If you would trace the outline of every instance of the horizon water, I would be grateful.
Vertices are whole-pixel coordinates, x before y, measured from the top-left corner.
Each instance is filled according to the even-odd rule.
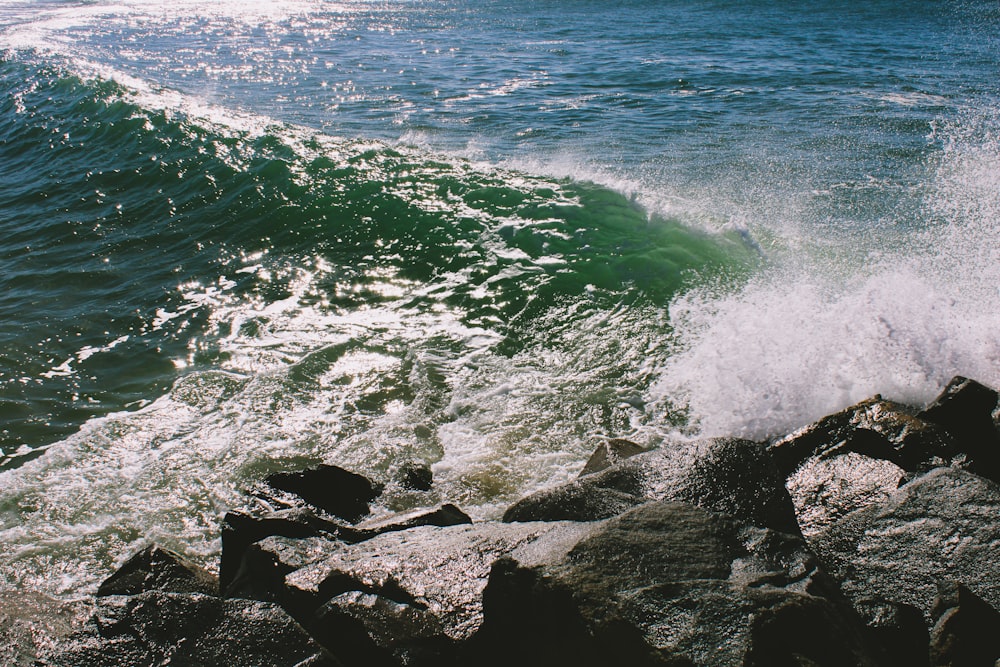
[[[407,461],[430,464],[436,480],[432,492],[409,492],[390,483],[376,514],[452,502],[486,520],[526,493],[573,478],[602,437],[623,437],[654,448],[706,436],[775,437],[874,394],[919,406],[957,374],[1000,387],[1000,8],[992,2],[662,2],[393,0],[358,2],[220,0],[214,3],[0,0],[0,582],[0,588],[72,597],[87,594],[133,551],[155,541],[213,569],[224,511],[248,507],[245,490],[269,473],[326,461],[388,482]]]

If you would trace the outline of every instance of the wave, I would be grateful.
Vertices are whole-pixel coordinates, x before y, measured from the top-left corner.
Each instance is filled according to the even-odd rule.
[[[68,595],[91,589],[136,542],[157,541],[208,564],[216,552],[220,514],[247,502],[241,490],[272,470],[306,462],[331,461],[386,480],[407,460],[434,465],[434,498],[390,490],[385,511],[447,499],[485,517],[527,491],[568,477],[600,436],[634,434],[648,442],[659,437],[642,400],[666,351],[666,304],[690,285],[743,280],[760,258],[737,232],[710,233],[648,211],[618,191],[589,182],[485,165],[415,147],[337,137],[260,118],[228,122],[224,113],[195,114],[170,91],[140,90],[104,78],[87,78],[29,54],[9,54],[0,62],[1,114],[0,159],[13,161],[11,198],[0,226],[0,253],[9,269],[0,279],[0,335],[10,343],[0,361],[7,459],[0,500],[1,573],[10,584]]]
[[[995,386],[1000,385],[1000,342],[994,333],[1000,328],[1000,236],[1000,206],[996,197],[1000,159],[996,114],[988,108],[970,112],[942,132],[948,139],[928,172],[916,219],[889,220],[870,234],[858,237],[833,257],[807,252],[783,253],[735,292],[699,288],[677,297],[669,308],[677,346],[663,367],[649,399],[669,411],[685,410],[692,421],[687,427],[704,435],[737,434],[760,439],[786,432],[876,393],[910,404],[922,404],[933,398],[954,375],[965,375]]]

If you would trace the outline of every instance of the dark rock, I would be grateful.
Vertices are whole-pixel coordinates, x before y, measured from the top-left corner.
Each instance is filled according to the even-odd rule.
[[[710,510],[729,514],[755,525],[795,533],[799,531],[793,507],[784,483],[784,478],[773,465],[762,444],[745,440],[720,438],[638,454],[599,472],[587,475],[568,484],[535,493],[513,504],[504,515],[504,521],[531,521],[564,520],[590,521],[608,518],[650,500],[672,500],[688,502]]]
[[[338,663],[321,649],[283,610],[269,603],[247,600],[228,600],[196,593],[171,593],[160,591],[149,591],[133,596],[110,596],[99,599],[97,612],[88,628],[67,638],[42,663],[54,667],[128,667],[173,664],[194,667],[228,665],[280,667],[335,667]]]
[[[524,498],[508,508],[503,517],[503,522],[546,521],[591,521],[609,518],[646,502],[645,497],[609,488],[574,481]]]
[[[250,547],[247,562],[260,566],[251,576],[345,665],[377,665],[381,664],[444,665],[454,661],[456,648],[477,630],[482,620],[482,592],[494,560],[517,550],[545,549],[561,540],[576,539],[593,524],[535,523],[531,524],[479,524],[444,527],[425,526],[382,534],[357,545],[345,544],[333,552],[324,538],[290,539],[272,536]]]
[[[817,533],[847,514],[885,499],[895,492],[906,473],[902,468],[889,461],[869,457],[853,452],[828,457],[813,456],[796,469],[786,480],[786,487],[790,494],[803,535],[808,537]]]
[[[869,599],[856,601],[855,607],[868,629],[868,633],[874,643],[882,647],[894,664],[910,667],[928,667],[928,652],[929,636],[922,612],[913,606],[882,600]]]
[[[939,580],[948,579],[963,583],[994,607],[1000,604],[1000,495],[1000,487],[988,480],[958,469],[939,468],[904,485],[887,499],[851,513],[809,539],[810,543],[849,597],[857,601],[873,597],[917,607],[930,624]]]
[[[924,470],[945,463],[958,452],[953,439],[941,426],[916,416],[913,408],[876,396],[820,420],[773,443],[769,448],[775,463],[784,475],[791,475],[801,464],[814,457],[829,457],[854,452],[871,458],[889,460],[907,471]]]
[[[197,592],[211,595],[218,593],[218,581],[213,575],[172,551],[153,545],[136,553],[98,588],[97,596],[120,595],[134,595],[145,591],[156,590],[175,592]]]
[[[383,486],[363,476],[332,465],[321,465],[315,468],[295,473],[276,473],[269,476],[263,481],[266,486],[298,496],[307,503],[334,516],[353,522],[358,520],[369,513],[369,503],[382,493]]]
[[[868,645],[860,619],[838,595],[836,585],[823,575],[801,538],[746,524],[731,517],[682,503],[656,502],[646,504],[541,549],[516,551],[494,565],[484,596],[484,623],[466,649],[463,664],[502,665],[697,665],[881,665],[877,650]]]
[[[967,468],[1000,483],[1000,437],[992,416],[998,400],[997,392],[977,382],[961,377],[955,377],[937,398],[917,416],[923,419],[939,425],[951,433],[960,444],[960,450],[969,457]]]
[[[1000,613],[977,596],[965,586],[952,581],[944,581],[939,584],[939,593],[932,612],[934,625],[931,631],[930,648],[930,663],[932,667],[956,667],[993,666],[1000,658]]]
[[[428,491],[432,488],[433,480],[433,474],[429,465],[410,462],[401,466],[397,474],[400,486],[405,489],[420,491]]]
[[[609,439],[599,445],[586,463],[579,476],[581,477],[598,472],[614,465],[627,458],[648,451],[639,445],[625,439]]]
[[[220,590],[227,596],[235,595],[232,589],[238,578],[244,556],[250,545],[269,536],[278,535],[297,538],[317,536],[328,529],[334,531],[339,527],[327,521],[319,525],[323,520],[308,511],[293,510],[282,513],[276,512],[264,517],[256,517],[241,513],[229,512],[223,518],[221,534],[222,550],[220,560],[220,573],[219,580]]]

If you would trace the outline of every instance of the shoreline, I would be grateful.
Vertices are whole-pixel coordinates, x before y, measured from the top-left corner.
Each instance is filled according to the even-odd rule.
[[[104,582],[93,599],[61,603],[29,590],[7,595],[0,620],[0,655],[13,665],[77,666],[154,664],[237,665],[553,665],[990,665],[1000,654],[1000,589],[1000,437],[994,418],[997,391],[957,376],[935,401],[920,409],[875,396],[769,443],[727,438],[703,440],[669,450],[646,450],[625,440],[609,440],[598,447],[576,480],[526,496],[509,507],[501,521],[474,522],[455,504],[375,520],[365,517],[385,486],[334,465],[274,474],[249,492],[260,511],[224,516],[219,578],[156,545],[140,551]],[[434,485],[430,469],[414,464],[395,483],[426,491]]]

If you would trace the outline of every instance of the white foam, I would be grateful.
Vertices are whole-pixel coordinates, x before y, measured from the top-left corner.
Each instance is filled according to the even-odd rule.
[[[850,255],[869,259],[846,265],[801,250],[811,243],[787,242],[797,252],[772,257],[773,265],[734,294],[705,288],[683,296],[670,305],[677,352],[661,368],[661,378],[650,394],[665,410],[686,406],[697,429],[708,435],[737,434],[754,438],[780,434],[876,393],[916,405],[930,400],[953,375],[964,375],[1000,387],[1000,262],[1000,145],[989,131],[958,135],[944,153],[921,219],[908,222],[912,229],[901,244],[898,238],[884,244],[878,236],[858,235]],[[983,130],[984,119],[978,119],[973,126]]]

